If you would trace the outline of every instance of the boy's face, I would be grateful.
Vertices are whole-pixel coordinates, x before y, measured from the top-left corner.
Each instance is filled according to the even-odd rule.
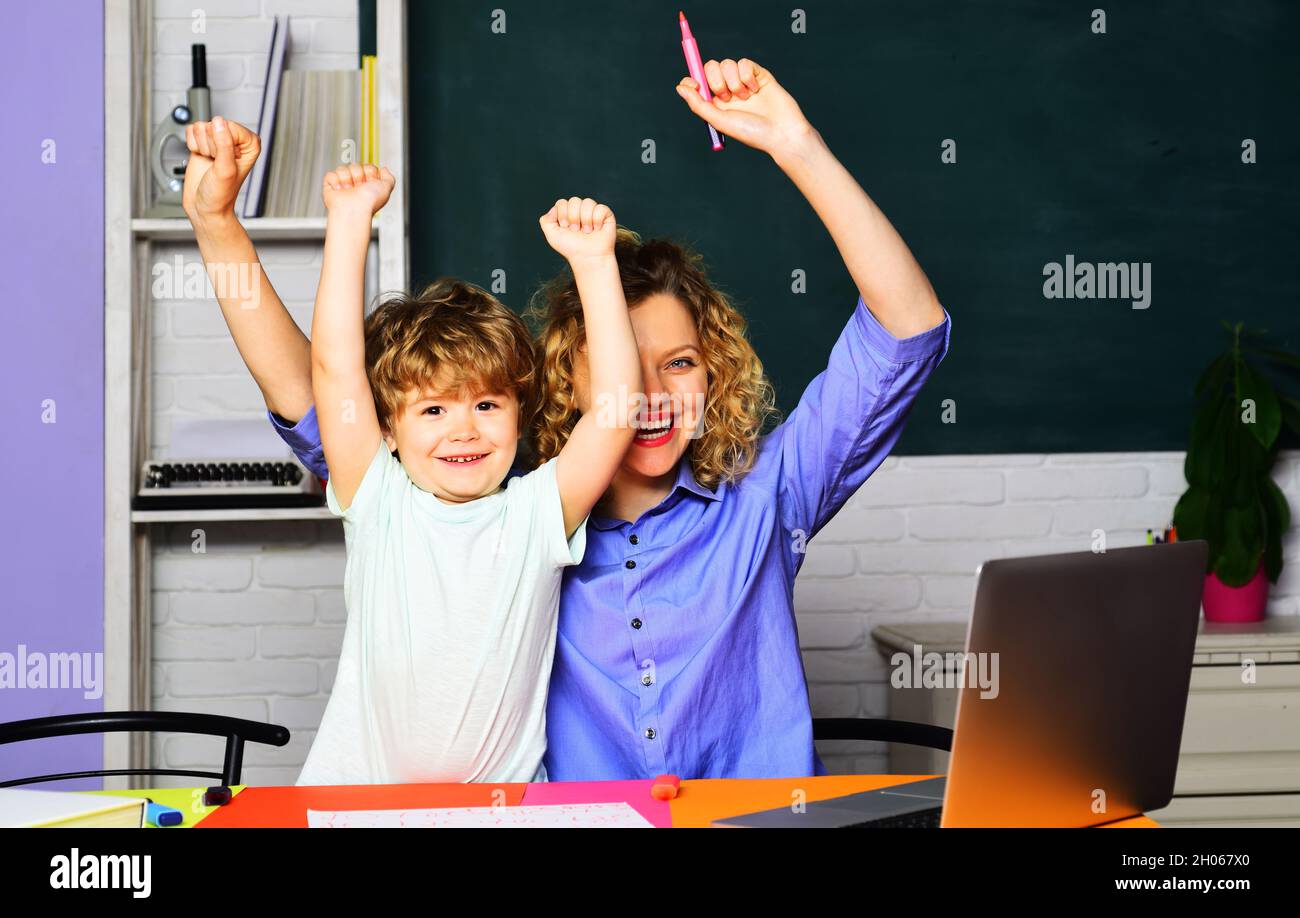
[[[384,435],[389,448],[397,450],[405,470],[416,485],[446,503],[460,504],[491,494],[501,486],[514,462],[520,437],[518,400],[512,392],[488,392],[478,385],[469,385],[459,393],[436,385],[422,390],[410,389],[404,395],[404,407]]]

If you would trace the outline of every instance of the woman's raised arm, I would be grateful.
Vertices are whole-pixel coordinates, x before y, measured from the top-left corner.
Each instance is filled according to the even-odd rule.
[[[252,242],[233,210],[238,191],[261,151],[258,135],[241,125],[218,117],[211,122],[197,122],[186,127],[186,138],[190,153],[183,189],[183,206],[193,226],[199,249],[225,319],[240,354],[260,389],[269,410],[294,424],[305,416],[312,405],[310,343],[291,317],[265,274]]]
[[[864,302],[885,329],[901,340],[940,325],[945,317],[931,284],[894,227],[825,144],[792,97],[767,70],[748,59],[706,62],[704,72],[715,99],[707,103],[698,92],[698,83],[686,76],[676,88],[693,112],[725,134],[769,154],[805,196],[830,233]]]

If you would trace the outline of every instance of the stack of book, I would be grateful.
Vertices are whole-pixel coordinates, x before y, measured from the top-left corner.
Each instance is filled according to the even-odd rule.
[[[289,26],[288,17],[275,17],[258,129],[264,151],[250,178],[244,210],[244,217],[325,217],[320,185],[326,172],[342,164],[378,162],[376,59],[373,55],[364,56],[361,69],[332,71],[286,69]]]

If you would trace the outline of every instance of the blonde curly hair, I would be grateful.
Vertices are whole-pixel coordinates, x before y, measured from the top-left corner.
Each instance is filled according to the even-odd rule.
[[[697,482],[712,490],[722,481],[736,482],[752,468],[757,455],[757,441],[768,422],[777,416],[774,393],[759,359],[745,335],[746,321],[727,298],[707,280],[700,255],[669,239],[642,240],[638,233],[619,227],[615,253],[625,297],[630,308],[658,293],[677,297],[691,313],[699,336],[708,385],[701,436],[691,442],[688,458]],[[567,270],[540,288],[532,299],[528,314],[540,324],[541,404],[535,427],[535,447],[542,462],[558,454],[568,439],[580,415],[573,383],[574,357],[586,340],[581,305],[573,275]]]
[[[520,432],[526,435],[532,428],[540,397],[536,345],[524,320],[488,292],[460,279],[443,277],[428,285],[419,293],[390,295],[365,319],[364,330],[366,368],[380,425],[388,430],[404,408],[404,394],[412,389],[422,390],[443,379],[453,390],[464,390],[474,385],[514,394],[518,400]]]

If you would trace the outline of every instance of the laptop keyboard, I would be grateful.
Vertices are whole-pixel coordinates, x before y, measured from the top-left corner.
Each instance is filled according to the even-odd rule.
[[[939,828],[942,810],[941,806],[936,808],[895,816],[871,819],[848,826],[852,828]]]

